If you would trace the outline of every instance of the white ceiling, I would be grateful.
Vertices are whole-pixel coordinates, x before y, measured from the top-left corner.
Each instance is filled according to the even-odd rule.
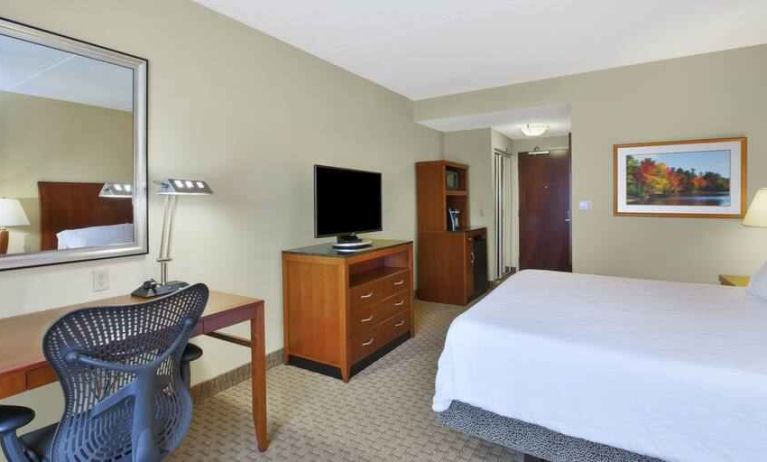
[[[133,71],[130,69],[20,40],[0,35],[0,91],[4,91],[132,112],[133,102]]]
[[[560,136],[569,134],[571,125],[569,106],[564,104],[535,107],[519,108],[496,112],[418,121],[418,123],[443,132],[447,132],[485,128],[491,127],[512,139],[522,139],[531,138],[524,135],[521,131],[522,126],[529,123],[544,124],[548,126],[548,131],[542,136]]]
[[[758,44],[767,43],[767,0],[366,0],[194,0],[199,3],[415,100],[514,83]]]

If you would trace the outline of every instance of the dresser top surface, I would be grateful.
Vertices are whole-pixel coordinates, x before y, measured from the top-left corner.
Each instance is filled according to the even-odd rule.
[[[342,258],[349,258],[365,254],[371,252],[379,250],[413,243],[412,241],[402,240],[377,239],[372,241],[372,245],[358,251],[339,251],[333,247],[333,242],[287,250],[283,251],[283,253],[313,256],[318,256]]]

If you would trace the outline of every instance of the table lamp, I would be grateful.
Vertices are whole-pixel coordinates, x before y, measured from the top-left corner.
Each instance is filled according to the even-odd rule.
[[[0,255],[7,254],[9,239],[8,227],[21,226],[29,226],[30,223],[20,203],[17,199],[0,198]]]
[[[767,188],[760,188],[757,192],[753,199],[743,220],[743,225],[754,227],[767,227]]]
[[[165,196],[163,223],[159,255],[157,260],[160,264],[160,283],[152,279],[144,282],[141,287],[135,290],[132,295],[144,298],[148,298],[170,294],[188,285],[187,283],[180,281],[168,281],[168,265],[171,260],[171,249],[175,215],[179,196],[195,196],[212,195],[213,191],[205,181],[201,180],[177,179],[167,179],[160,182],[158,194]]]

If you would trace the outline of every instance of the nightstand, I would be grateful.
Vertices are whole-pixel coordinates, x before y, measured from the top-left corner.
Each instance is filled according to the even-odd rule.
[[[719,280],[720,284],[725,286],[746,287],[749,285],[750,277],[748,276],[729,275],[719,274]]]

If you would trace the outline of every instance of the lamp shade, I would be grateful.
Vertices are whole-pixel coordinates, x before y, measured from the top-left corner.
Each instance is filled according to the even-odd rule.
[[[160,182],[160,188],[157,194],[164,195],[212,195],[213,192],[209,185],[203,180],[195,179],[165,179]]]
[[[29,221],[19,201],[15,199],[0,198],[0,228],[18,226],[26,226],[30,225]]]
[[[107,182],[103,186],[100,192],[99,197],[104,198],[123,198],[128,199],[132,198],[132,184],[117,183],[113,183]]]
[[[743,221],[743,225],[755,227],[767,227],[767,188],[762,188],[757,191],[750,205]]]

